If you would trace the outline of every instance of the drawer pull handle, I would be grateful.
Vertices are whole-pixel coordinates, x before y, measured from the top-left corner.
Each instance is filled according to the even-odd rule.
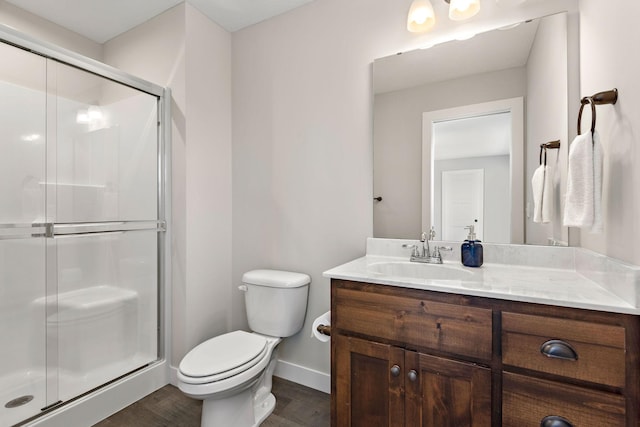
[[[558,416],[548,416],[543,418],[540,424],[540,427],[573,427],[573,425],[566,419],[562,417]]]
[[[408,374],[408,377],[410,381],[414,382],[417,380],[418,376],[417,372],[414,370],[410,370]]]
[[[541,353],[548,357],[553,358],[576,361],[578,358],[577,352],[567,343],[563,341],[559,340],[549,340],[542,344],[540,349]]]
[[[390,371],[391,371],[391,375],[394,377],[398,377],[400,374],[400,367],[397,365],[393,365]]]

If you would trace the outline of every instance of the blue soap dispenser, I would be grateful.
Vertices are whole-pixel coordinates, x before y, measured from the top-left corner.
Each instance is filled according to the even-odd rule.
[[[480,267],[483,263],[483,247],[479,240],[476,240],[476,236],[474,232],[474,226],[472,225],[464,228],[470,230],[467,238],[461,246],[461,260],[463,265],[469,267]]]

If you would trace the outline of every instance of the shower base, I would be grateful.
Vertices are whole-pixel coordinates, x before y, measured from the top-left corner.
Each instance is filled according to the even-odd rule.
[[[41,409],[46,405],[46,380],[44,371],[29,371],[16,373],[0,377],[0,426],[10,426],[40,413]],[[24,396],[33,396],[33,399],[23,405],[10,408],[4,406],[13,400]]]
[[[127,360],[114,363],[88,373],[77,373],[61,370],[58,376],[58,387],[52,386],[52,390],[58,390],[58,397],[52,396],[47,399],[46,376],[44,370],[20,372],[0,377],[0,427],[11,426],[41,413],[42,408],[46,406],[48,400],[50,404],[59,401],[64,402],[81,395],[119,377],[124,373],[130,372],[151,363],[154,359],[147,355],[137,355]],[[22,405],[8,408],[4,404],[26,396],[33,396],[31,400]],[[50,379],[55,382],[55,377]]]

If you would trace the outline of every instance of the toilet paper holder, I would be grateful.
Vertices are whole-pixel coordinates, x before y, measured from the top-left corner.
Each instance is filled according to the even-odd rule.
[[[331,326],[329,325],[325,325],[321,324],[316,328],[318,332],[324,335],[331,336]]]

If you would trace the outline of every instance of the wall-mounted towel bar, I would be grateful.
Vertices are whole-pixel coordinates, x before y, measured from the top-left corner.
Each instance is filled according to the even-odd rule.
[[[583,97],[581,100],[581,104],[578,117],[577,128],[577,134],[581,135],[581,118],[585,105],[589,104],[591,108],[592,118],[591,129],[592,134],[595,130],[596,120],[596,105],[615,104],[617,101],[618,95],[618,91],[615,87],[614,89],[597,93],[591,96]]]
[[[560,140],[555,140],[557,141],[551,141],[546,143],[540,144],[539,164],[542,165],[543,163],[542,156],[544,150],[544,164],[546,167],[547,161],[547,149],[559,149],[560,147]]]

